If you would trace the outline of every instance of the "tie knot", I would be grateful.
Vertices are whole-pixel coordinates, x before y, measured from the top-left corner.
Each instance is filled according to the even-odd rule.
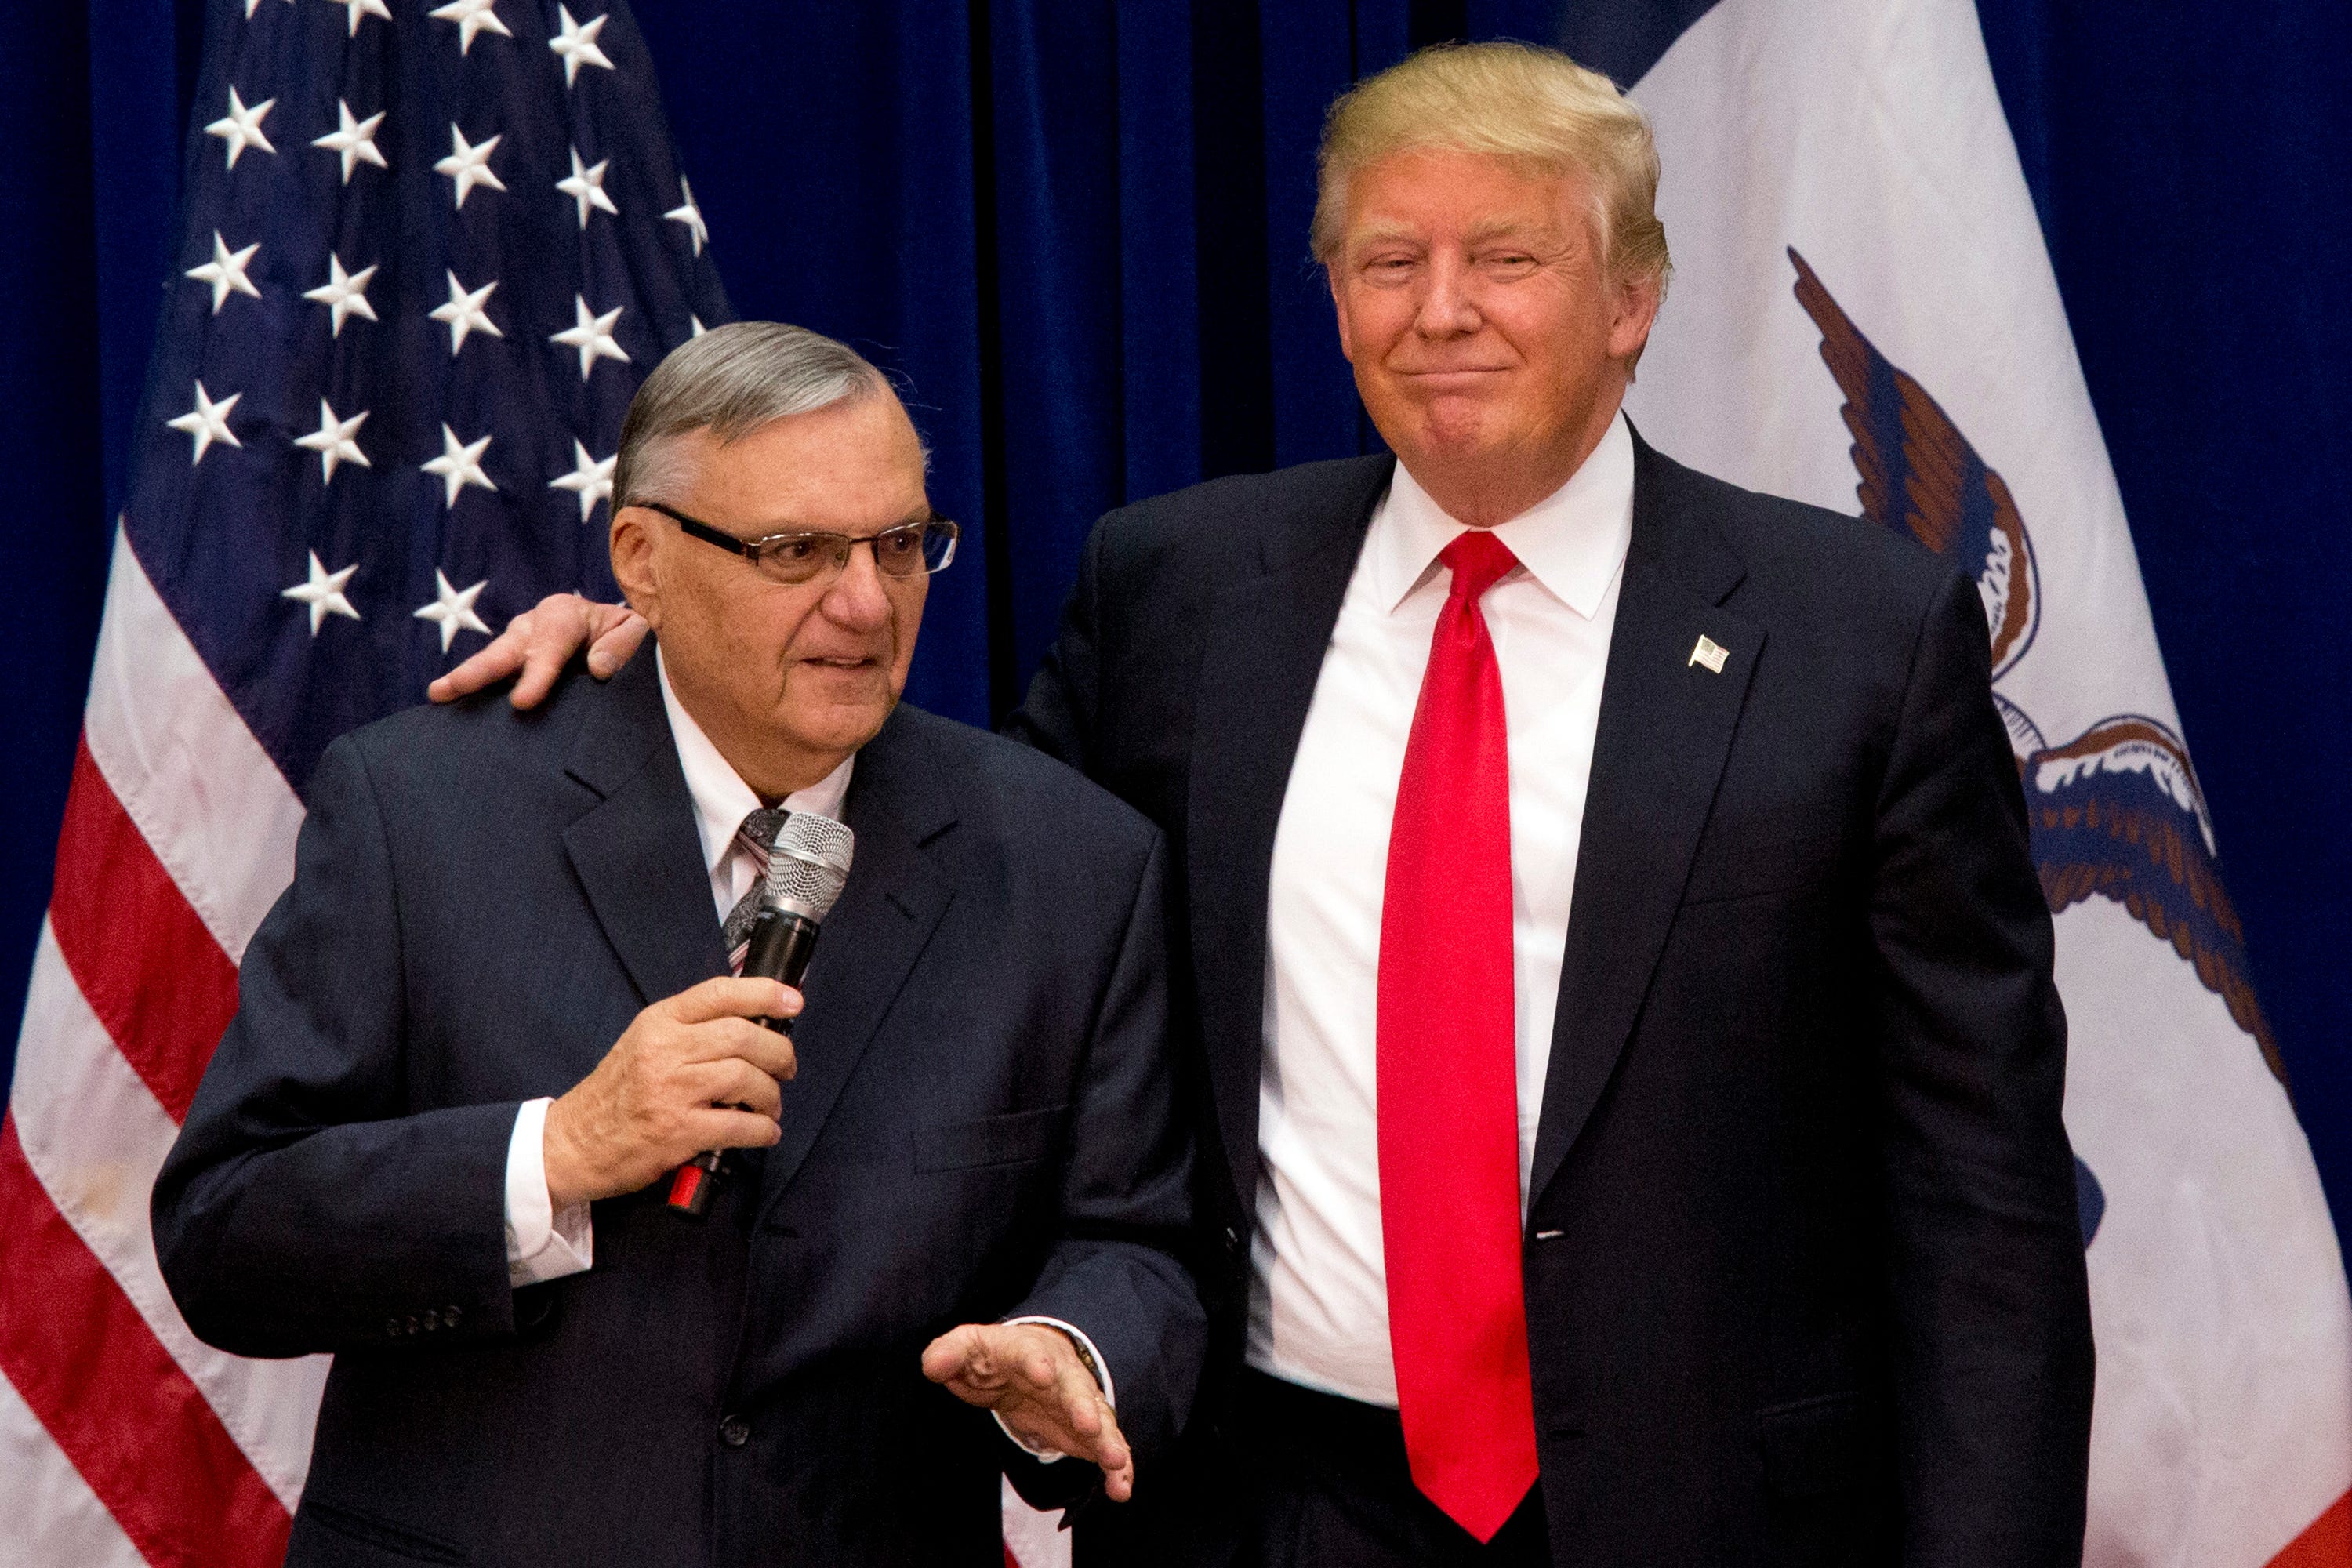
[[[754,849],[763,862],[772,850],[778,832],[789,815],[789,811],[782,807],[761,807],[748,814],[739,828],[739,837]]]
[[[1453,540],[1440,553],[1440,560],[1451,569],[1453,580],[1450,596],[1475,603],[1494,584],[1518,563],[1513,552],[1488,530],[1472,528]]]

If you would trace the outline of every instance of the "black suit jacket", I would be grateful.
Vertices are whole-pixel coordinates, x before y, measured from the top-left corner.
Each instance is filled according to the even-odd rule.
[[[518,1103],[577,1083],[644,1006],[727,969],[688,794],[650,658],[604,688],[573,673],[541,713],[518,716],[500,700],[404,713],[336,742],[314,775],[294,879],[246,954],[239,1005],[153,1194],[154,1237],[176,1302],[201,1338],[246,1355],[336,1352],[289,1561],[299,1564],[998,1563],[998,1471],[1057,1501],[1096,1479],[1081,1460],[1040,1468],[919,1371],[923,1344],[956,1322],[1040,1311],[1084,1328],[1112,1368],[1122,1425],[1149,1469],[1191,1402],[1204,1321],[1192,1283],[1166,1248],[1189,1222],[1189,1146],[1173,1110],[1166,1038],[1161,840],[1146,821],[1059,764],[997,738],[902,707],[859,756],[845,805],[856,865],[816,947],[777,1147],[747,1156],[701,1222],[666,1210],[661,1188],[595,1205],[591,1272],[511,1290],[503,1241],[503,1167]]]
[[[1975,588],[1920,549],[1853,520],[1740,490],[1683,468],[1637,442],[1633,530],[1604,682],[1523,1255],[1543,1494],[1557,1562],[1584,1567],[1895,1562],[1970,1568],[2075,1563],[2081,1548],[2093,1354],[2071,1153],[2062,1124],[2064,1023],[2052,978],[2053,931],[2030,858],[2019,778],[1989,690],[1987,627]],[[1200,1185],[1217,1384],[1238,1365],[1255,1188],[1270,852],[1293,756],[1338,610],[1393,459],[1378,456],[1217,481],[1110,513],[1094,531],[1058,639],[1011,728],[1136,804],[1168,833],[1177,862],[1178,991],[1203,1142]],[[1210,1478],[1178,1510],[1196,1516],[1248,1484],[1213,1447],[1175,1468]],[[1719,673],[1691,660],[1702,635],[1729,652]],[[1201,1426],[1229,1426],[1213,1386]]]

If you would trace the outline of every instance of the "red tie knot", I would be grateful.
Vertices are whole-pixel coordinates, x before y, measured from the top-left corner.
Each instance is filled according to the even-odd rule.
[[[1454,539],[1440,553],[1440,560],[1451,569],[1453,579],[1449,596],[1475,603],[1498,580],[1519,563],[1511,550],[1486,529],[1470,529]]]

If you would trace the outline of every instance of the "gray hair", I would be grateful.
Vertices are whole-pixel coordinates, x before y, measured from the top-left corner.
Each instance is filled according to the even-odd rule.
[[[614,470],[614,509],[675,495],[685,478],[678,437],[706,428],[722,444],[744,437],[777,419],[892,391],[883,373],[851,348],[822,334],[782,322],[744,321],[712,328],[671,351],[644,381],[632,402],[624,425]]]

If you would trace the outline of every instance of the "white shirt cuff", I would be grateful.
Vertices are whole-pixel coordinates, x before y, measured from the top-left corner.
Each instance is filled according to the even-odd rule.
[[[1038,1324],[1054,1328],[1070,1336],[1083,1350],[1085,1360],[1100,1385],[1106,1404],[1116,1411],[1115,1387],[1110,1370],[1089,1336],[1071,1323],[1050,1316],[1036,1315],[1017,1317],[1003,1321],[1007,1326],[1017,1324]],[[1058,1450],[1032,1445],[1013,1431],[998,1414],[995,1418],[1006,1436],[1017,1446],[1047,1465],[1069,1457]]]
[[[542,1098],[524,1102],[519,1110],[509,1142],[505,1174],[505,1241],[510,1285],[519,1288],[585,1271],[593,1266],[593,1232],[590,1205],[576,1203],[554,1213],[544,1171],[543,1125],[552,1099]]]

